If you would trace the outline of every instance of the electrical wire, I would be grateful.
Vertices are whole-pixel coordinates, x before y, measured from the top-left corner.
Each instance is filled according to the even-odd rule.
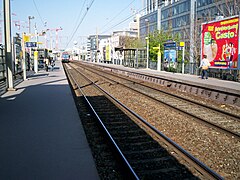
[[[81,10],[80,10],[76,20],[76,23],[74,24],[76,24],[71,33],[71,36],[74,32],[74,29],[76,29],[78,25],[78,20],[79,20],[81,15],[83,11],[83,9],[87,0],[85,0],[82,6]]]
[[[37,6],[35,2],[35,0],[33,0],[34,5],[36,9],[41,21],[43,24],[44,27],[45,25],[45,24],[43,20],[41,15],[40,14]]]
[[[88,12],[95,0],[92,0],[90,4],[87,8],[86,11],[78,25],[71,37],[66,46],[65,48],[66,50],[68,46],[72,40],[78,29],[82,23],[86,16]]]
[[[100,33],[101,34],[103,34],[116,27],[128,20],[136,15],[136,13],[132,15],[131,15],[128,17],[124,19],[118,23],[114,25],[106,30]],[[141,12],[146,10],[147,8],[147,6],[145,7],[138,12],[141,13]]]
[[[110,23],[115,19],[123,12],[132,4],[134,4],[132,3],[136,0],[134,0],[131,2],[130,3],[128,6],[123,9],[109,21],[103,26],[99,29],[101,29],[105,27],[106,29],[106,26]]]

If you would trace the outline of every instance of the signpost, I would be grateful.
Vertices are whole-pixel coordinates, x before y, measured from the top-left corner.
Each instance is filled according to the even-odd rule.
[[[185,49],[185,42],[180,42],[180,46],[182,49],[182,74],[184,74],[184,63]]]
[[[23,34],[23,46],[22,44],[24,55],[24,60],[25,58],[25,47],[26,47],[30,49],[30,59],[31,57],[31,49],[33,48],[37,48],[38,46],[38,44],[42,44],[42,42],[31,42],[31,36],[34,36],[31,34]],[[33,60],[34,64],[34,72],[37,73],[38,71],[38,52],[37,54],[35,50],[34,52],[34,56]]]

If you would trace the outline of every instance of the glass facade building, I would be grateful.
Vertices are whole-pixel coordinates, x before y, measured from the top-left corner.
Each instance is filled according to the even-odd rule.
[[[196,23],[200,24],[204,22],[211,21],[222,15],[227,17],[239,14],[240,10],[240,0],[231,0],[227,1],[223,0],[167,0],[145,0],[146,11],[144,15],[140,19],[140,37],[142,38],[146,36],[149,29],[149,33],[162,29],[165,30],[172,30],[173,33],[180,33],[184,39],[187,37],[186,33],[189,33],[191,24],[192,22],[196,27]],[[191,12],[193,15],[193,20],[191,17]]]

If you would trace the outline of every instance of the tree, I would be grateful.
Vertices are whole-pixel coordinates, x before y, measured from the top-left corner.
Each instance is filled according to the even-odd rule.
[[[180,38],[179,34],[173,34],[170,29],[167,32],[162,30],[158,31],[156,31],[152,34],[149,35],[149,56],[150,60],[155,61],[157,61],[157,50],[154,50],[153,47],[158,47],[160,43],[160,48],[161,54],[163,57],[164,47],[164,43],[168,42],[169,41],[175,41],[178,45]]]
[[[240,11],[240,0],[215,0],[216,2],[216,6],[218,10],[218,11],[217,15],[221,15],[225,17],[231,17],[229,16],[239,15]]]
[[[143,42],[139,39],[136,37],[132,37],[126,36],[125,39],[125,47],[126,49],[135,48],[144,48],[144,42]]]

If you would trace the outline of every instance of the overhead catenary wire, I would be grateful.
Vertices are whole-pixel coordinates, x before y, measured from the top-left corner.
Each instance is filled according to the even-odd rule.
[[[137,1],[135,0],[133,0],[133,1],[128,4],[127,7],[124,8],[116,15],[109,21],[103,26],[99,29],[101,29],[105,27],[115,19],[123,12],[132,4],[133,4],[134,1]]]
[[[100,33],[101,34],[103,34],[108,31],[118,26],[128,20],[133,17],[138,13],[140,13],[146,10],[147,8],[147,6],[145,6],[145,7],[139,10],[137,10],[137,13],[132,14],[134,15],[129,16],[118,23],[114,25],[106,30]],[[77,27],[71,37],[67,43],[66,48],[64,49],[66,49],[72,40],[77,31],[79,27],[82,23],[88,12],[92,5],[95,0],[92,0],[91,4],[87,7],[87,10],[83,16]],[[129,3],[132,4],[132,3],[133,2]],[[118,13],[119,14],[122,12]],[[130,6],[129,4],[128,6]]]
[[[44,27],[45,25],[45,24],[40,13],[36,4],[35,0],[33,0],[33,3],[39,16],[41,21],[43,25]]]
[[[74,34],[74,30],[77,28],[78,24],[78,20],[79,20],[84,8],[85,4],[87,0],[84,0],[84,2],[80,11],[79,12],[78,16],[77,17],[75,25],[71,33],[71,35]]]
[[[116,27],[128,20],[136,15],[137,13],[134,14],[129,16],[118,23],[112,26],[106,30],[100,33],[101,34],[103,34]],[[142,9],[137,12],[139,13],[146,10],[147,8],[147,6]]]
[[[65,48],[66,49],[72,40],[78,29],[82,23],[86,16],[88,12],[95,0],[92,0],[90,4],[86,9],[86,11],[83,16],[81,20],[76,28],[74,32],[70,38]]]

